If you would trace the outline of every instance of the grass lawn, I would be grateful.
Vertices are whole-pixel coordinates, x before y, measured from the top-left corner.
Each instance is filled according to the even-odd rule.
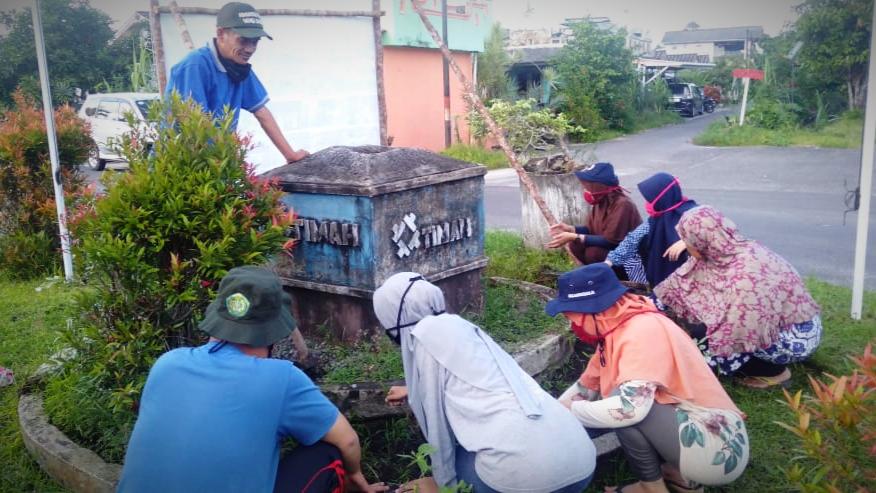
[[[509,163],[503,151],[499,150],[489,150],[477,145],[455,144],[439,153],[445,156],[486,166],[489,170],[505,168],[509,167]]]
[[[492,277],[502,277],[522,280],[555,288],[556,279],[559,274],[571,269],[573,265],[567,254],[563,250],[546,251],[524,248],[522,237],[516,233],[503,231],[488,231],[485,240],[485,252],[489,260],[486,275]]]
[[[756,146],[760,145],[773,146],[811,146],[829,148],[840,148],[859,149],[862,144],[863,117],[859,114],[846,114],[820,129],[797,127],[772,130],[754,127],[749,125],[741,127],[737,126],[729,126],[723,121],[715,121],[699,135],[694,138],[694,144],[708,146]]]
[[[25,377],[57,348],[55,328],[63,326],[72,314],[73,289],[58,284],[35,291],[44,281],[16,282],[0,281],[0,358],[0,365],[11,368],[16,372],[16,385],[0,389],[0,492],[37,491],[41,492],[64,491],[42,473],[23,447],[18,430],[16,407],[18,391]],[[747,423],[752,445],[750,465],[740,480],[725,488],[707,490],[734,492],[784,492],[790,490],[782,469],[789,466],[797,455],[795,438],[773,422],[790,420],[791,414],[781,402],[782,396],[780,390],[758,391],[744,388],[727,381],[727,388],[738,406],[749,415]],[[794,375],[792,391],[808,388],[807,375],[819,376],[824,372],[843,375],[850,368],[846,355],[861,352],[866,343],[876,339],[876,293],[866,293],[864,320],[856,322],[849,318],[850,290],[809,278],[807,285],[822,308],[825,334],[821,347],[810,361],[792,368]],[[416,469],[408,459],[399,458],[397,454],[411,454],[422,441],[414,424],[408,418],[357,426],[362,434],[366,471],[376,473],[390,481],[416,477]],[[556,251],[547,253],[524,249],[519,236],[512,233],[488,232],[486,243],[487,254],[491,260],[487,275],[511,277],[553,286],[557,274],[570,268],[569,260]],[[595,482],[587,491],[601,491],[602,486],[632,479],[621,454],[615,454],[600,461]],[[560,380],[580,370],[580,359],[568,367]],[[561,388],[563,382],[547,383],[550,388]]]
[[[57,347],[56,329],[65,326],[68,318],[73,316],[73,289],[66,287],[62,281],[46,288],[45,281],[15,282],[0,280],[0,362],[0,366],[11,368],[15,373],[16,381],[14,386],[0,388],[0,492],[51,492],[64,490],[41,471],[24,447],[19,431],[17,411],[18,393],[26,377],[50,356]]]

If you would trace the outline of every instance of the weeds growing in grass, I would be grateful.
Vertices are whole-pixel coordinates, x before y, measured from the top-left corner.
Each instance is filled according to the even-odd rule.
[[[564,251],[545,251],[525,248],[521,235],[512,232],[498,231],[490,231],[486,234],[485,245],[485,251],[490,260],[486,272],[487,276],[512,278],[543,285],[554,288],[559,274],[573,268],[573,264]]]
[[[513,351],[518,344],[535,338],[546,333],[555,333],[565,330],[566,324],[559,319],[551,318],[544,313],[544,302],[535,296],[512,286],[489,286],[485,294],[485,304],[483,313],[464,313],[463,316],[482,328],[507,351]],[[367,341],[354,345],[333,345],[327,346],[329,365],[327,373],[319,380],[324,383],[339,384],[347,384],[355,382],[386,382],[404,379],[400,350],[380,333],[373,341]]]
[[[478,145],[455,144],[439,153],[442,155],[456,159],[483,165],[490,169],[497,169],[506,168],[509,166],[507,158],[502,151],[498,151],[486,149]]]
[[[373,343],[364,342],[356,345],[341,345],[331,346],[331,358],[334,362],[322,379],[323,383],[340,384],[346,384],[365,381],[380,382],[399,380],[404,378],[400,350],[381,334]]]
[[[491,286],[486,292],[485,308],[482,314],[472,314],[466,315],[472,322],[486,330],[504,349],[511,351],[517,344],[534,339],[546,333],[559,333],[566,330],[567,326],[564,319],[550,317],[544,311],[544,301],[531,294],[510,286]]]
[[[720,121],[713,122],[705,131],[693,139],[696,145],[712,146],[756,146],[760,145],[771,146],[812,146],[830,148],[845,148],[856,149],[862,146],[862,132],[863,120],[859,113],[845,115],[820,129],[801,127],[783,127],[775,129],[768,129],[756,127],[752,125],[739,126]]]

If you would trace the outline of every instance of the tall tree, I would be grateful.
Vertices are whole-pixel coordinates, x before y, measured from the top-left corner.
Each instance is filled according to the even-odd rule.
[[[62,103],[73,99],[73,88],[91,89],[104,79],[110,80],[122,70],[126,70],[124,62],[120,65],[109,49],[109,42],[113,36],[109,18],[105,13],[90,6],[87,0],[42,0],[42,18],[48,64],[55,103]],[[8,32],[0,38],[0,100],[7,101],[18,86],[22,86],[27,92],[38,92],[38,76],[34,36],[30,9],[0,13],[0,21]],[[126,52],[125,62],[129,61],[130,55]]]
[[[632,52],[626,47],[626,33],[623,29],[615,32],[598,28],[585,20],[572,25],[574,36],[554,59],[566,111],[575,123],[589,129],[598,129],[607,126],[613,128],[627,128],[631,123],[631,113],[635,88],[635,75]]]
[[[809,72],[809,75],[827,85],[839,80],[845,85],[849,109],[860,109],[864,107],[868,65],[870,35],[871,31],[873,0],[806,0],[798,9],[800,16],[795,25],[798,37],[804,44],[799,56],[801,68]]]
[[[506,92],[507,82],[507,71],[511,63],[511,58],[504,48],[504,36],[502,27],[498,22],[492,25],[490,33],[485,41],[484,52],[478,55],[477,80],[478,89],[483,100],[487,101],[500,97]]]

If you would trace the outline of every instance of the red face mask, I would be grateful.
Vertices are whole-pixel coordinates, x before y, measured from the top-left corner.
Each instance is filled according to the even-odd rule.
[[[596,347],[598,343],[600,338],[598,336],[589,334],[585,331],[583,326],[575,323],[576,322],[571,322],[571,328],[574,334],[583,342],[591,346]]]
[[[622,190],[622,187],[618,186],[614,186],[605,190],[597,192],[592,192],[585,190],[583,195],[586,202],[591,205],[595,205],[599,203],[603,198],[609,194],[618,190]]]
[[[679,202],[662,211],[658,211],[655,209],[655,205],[671,188],[679,183],[678,179],[676,178],[671,182],[651,201],[645,202],[645,208],[646,212],[650,217],[655,218],[662,216],[664,214],[676,209],[686,202],[688,198],[683,196]]]

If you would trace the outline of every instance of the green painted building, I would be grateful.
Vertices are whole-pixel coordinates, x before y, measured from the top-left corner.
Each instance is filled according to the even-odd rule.
[[[426,12],[429,19],[440,33],[442,24],[441,11],[441,0],[382,0],[381,5],[386,14],[381,20],[384,46],[437,48],[434,42],[411,5],[411,1],[418,3]],[[484,40],[488,35],[493,22],[492,13],[492,0],[448,0],[448,30],[449,48],[455,51],[482,52],[484,48]]]

